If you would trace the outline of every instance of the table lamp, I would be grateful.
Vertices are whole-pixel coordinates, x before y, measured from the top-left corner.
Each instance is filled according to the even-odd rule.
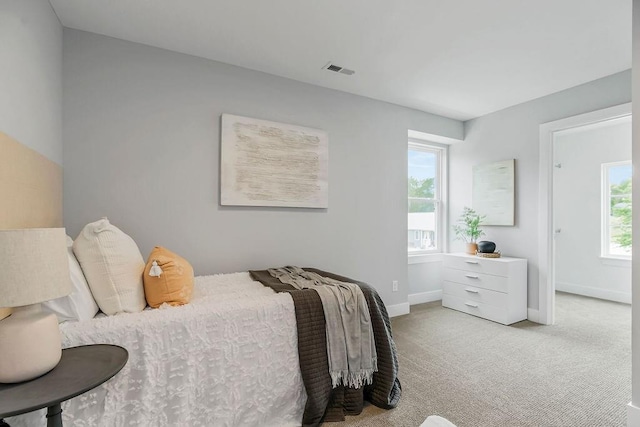
[[[0,307],[13,307],[12,314],[0,321],[0,383],[13,383],[25,381],[41,376],[55,367],[61,359],[61,338],[56,316],[41,309],[40,303],[67,295],[71,292],[71,285],[66,244],[65,228],[34,228],[35,229],[0,230]]]

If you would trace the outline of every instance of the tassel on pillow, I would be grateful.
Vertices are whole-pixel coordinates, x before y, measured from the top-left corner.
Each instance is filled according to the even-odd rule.
[[[162,270],[158,265],[156,260],[155,259],[152,263],[152,265],[149,272],[149,276],[154,277],[160,277],[163,271]]]

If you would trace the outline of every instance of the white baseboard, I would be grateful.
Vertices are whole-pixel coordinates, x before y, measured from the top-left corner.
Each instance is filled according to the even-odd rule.
[[[408,300],[410,305],[414,305],[419,304],[441,300],[443,292],[442,290],[433,290],[435,291],[430,291],[411,294],[408,295]]]
[[[631,295],[623,292],[613,291],[607,289],[597,288],[580,285],[564,282],[557,281],[555,285],[556,290],[586,296],[602,299],[630,304],[631,304]]]
[[[388,305],[386,306],[388,314],[390,318],[408,314],[410,313],[410,305],[408,301],[404,303],[392,305]]]
[[[634,406],[631,401],[627,406],[627,426],[630,427],[635,427],[640,426],[640,409],[636,406]]]
[[[540,317],[539,310],[530,308],[528,308],[527,311],[527,319],[530,321],[537,323],[541,323],[540,321]]]

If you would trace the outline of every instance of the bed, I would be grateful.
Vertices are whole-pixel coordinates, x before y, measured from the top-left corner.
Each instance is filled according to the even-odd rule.
[[[390,335],[389,320],[378,295],[366,290],[381,329],[375,330],[376,342],[387,359],[378,364],[386,383],[383,387],[365,387],[367,392],[326,388],[326,373],[313,364],[322,365],[322,352],[311,346],[299,346],[300,327],[318,339],[318,324],[323,322],[322,316],[301,315],[294,302],[316,309],[309,292],[297,294],[278,293],[250,277],[249,272],[196,277],[191,303],[182,306],[142,310],[145,303],[140,276],[145,266],[142,256],[136,246],[133,263],[143,263],[134,268],[138,290],[143,305],[131,313],[95,317],[97,297],[93,284],[90,291],[84,277],[88,272],[79,266],[74,254],[76,249],[70,250],[70,268],[78,273],[71,277],[77,293],[70,296],[82,302],[76,314],[86,318],[60,324],[64,347],[98,343],[119,344],[129,351],[129,361],[120,373],[96,389],[63,403],[64,426],[268,426],[313,425],[360,411],[363,397],[384,408],[396,406],[400,396],[400,385],[397,379],[397,359]],[[0,133],[0,147],[7,155],[0,158],[0,191],[11,204],[0,220],[0,228],[62,227],[62,167],[5,134]],[[6,419],[13,427],[45,425],[44,410]],[[10,314],[9,310],[0,309],[0,319]]]
[[[255,280],[247,272],[241,273],[196,277],[192,302],[186,305],[145,310],[141,312],[97,317],[87,321],[60,324],[64,347],[96,343],[120,344],[130,352],[129,362],[116,377],[96,389],[63,404],[63,418],[65,426],[286,426],[315,425],[332,419],[331,411],[319,418],[310,404],[321,402],[329,395],[308,399],[309,376],[323,378],[313,367],[301,370],[298,343],[298,323],[294,297],[285,292],[279,293]],[[370,387],[363,395],[379,407],[394,407],[400,397],[400,387],[397,378],[397,358],[391,361],[394,378],[388,395]],[[339,397],[341,406],[355,405],[356,414],[362,407],[362,401],[347,390],[330,390],[332,403]],[[12,426],[42,425],[44,411],[7,419]]]
[[[63,404],[63,421],[66,426],[230,426],[234,425],[287,426],[300,425],[306,397],[298,364],[296,326],[292,299],[284,294],[277,294],[252,279],[248,273],[196,277],[192,302],[186,305],[113,316],[101,316],[89,321],[60,324],[64,347],[96,343],[120,344],[129,351],[129,362],[116,377],[94,390]],[[43,425],[43,411],[6,420],[13,426]]]

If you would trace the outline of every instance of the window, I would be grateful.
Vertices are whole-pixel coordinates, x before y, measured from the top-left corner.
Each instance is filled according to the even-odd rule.
[[[602,257],[631,259],[632,238],[632,166],[630,161],[619,162],[602,164]]]
[[[409,141],[408,154],[408,247],[409,256],[432,252],[443,252],[444,230],[443,219],[447,217],[444,212],[445,204],[443,200],[444,188],[444,169],[446,149],[438,145]]]

